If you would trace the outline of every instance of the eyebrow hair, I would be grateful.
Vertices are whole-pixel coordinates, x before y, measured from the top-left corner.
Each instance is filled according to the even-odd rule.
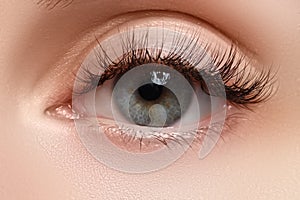
[[[72,4],[74,0],[37,0],[36,4],[40,7],[43,7],[48,9],[51,10],[57,7],[61,7],[63,8],[67,7]]]

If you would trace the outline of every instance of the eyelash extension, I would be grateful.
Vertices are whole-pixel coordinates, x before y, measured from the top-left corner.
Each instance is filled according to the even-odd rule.
[[[261,70],[247,66],[251,61],[245,62],[246,56],[238,56],[239,51],[233,41],[228,49],[224,50],[207,42],[208,43],[201,42],[201,34],[197,32],[188,35],[175,35],[172,41],[172,47],[167,53],[163,52],[164,48],[164,43],[163,41],[153,49],[147,48],[148,38],[148,32],[138,38],[132,29],[121,41],[122,54],[117,60],[113,60],[105,51],[99,40],[96,38],[98,45],[95,51],[97,61],[96,72],[105,71],[101,74],[96,74],[87,67],[83,67],[79,74],[74,74],[76,80],[84,85],[77,91],[73,90],[73,94],[79,96],[85,94],[98,87],[100,87],[107,81],[115,78],[117,80],[128,71],[143,64],[153,63],[162,64],[173,68],[182,74],[191,83],[198,84],[206,94],[214,96],[219,96],[219,84],[214,87],[205,85],[208,82],[218,82],[220,75],[225,89],[228,109],[232,107],[251,109],[250,105],[253,105],[268,100],[273,93],[273,86],[275,74],[272,74],[270,68],[264,68]],[[167,147],[170,140],[180,144],[187,144],[185,136],[195,138],[200,144],[207,131],[220,130],[220,125],[217,123],[207,126],[203,126],[195,130],[188,131],[184,133],[152,133],[147,136],[159,142]],[[133,130],[127,127],[117,127],[119,126],[99,122],[99,126],[103,129],[105,133],[123,140],[125,145],[135,141],[139,142],[140,150],[149,142],[146,138],[136,136]],[[229,112],[223,125],[221,136],[223,140],[223,132],[232,131],[231,122],[245,117],[240,113],[231,113]],[[210,61],[203,61],[207,55],[211,57]],[[198,49],[200,43],[204,49],[200,50]],[[208,90],[208,88],[213,88],[213,90]],[[128,131],[133,134],[127,134]],[[205,82],[203,77],[206,77]]]
[[[238,107],[250,108],[248,106],[268,100],[272,95],[274,90],[273,86],[275,74],[272,75],[270,68],[263,68],[263,70],[258,70],[253,68],[249,68],[247,63],[241,66],[246,56],[238,56],[238,50],[233,41],[229,49],[223,51],[219,48],[214,48],[210,51],[212,44],[207,44],[203,45],[205,50],[199,51],[198,46],[201,40],[201,34],[196,32],[188,37],[179,35],[173,38],[172,49],[165,55],[163,55],[164,44],[163,43],[156,49],[149,49],[146,47],[148,40],[148,35],[146,32],[137,42],[134,30],[122,39],[122,47],[123,55],[117,61],[113,61],[106,53],[100,42],[96,39],[100,50],[96,52],[99,71],[104,69],[104,73],[100,75],[93,73],[89,68],[85,68],[80,76],[75,77],[86,85],[79,91],[74,91],[74,94],[80,95],[88,92],[104,84],[105,81],[115,78],[118,78],[134,67],[149,63],[153,63],[162,64],[173,68],[181,73],[191,82],[200,84],[201,88],[207,95],[218,96],[218,89],[209,91],[206,82],[215,82],[220,75],[224,84],[226,96],[229,103]],[[199,69],[195,67],[202,61],[209,51],[212,58],[212,62],[207,62]],[[184,44],[187,44],[187,48],[183,48]],[[206,76],[206,81],[202,78]],[[219,88],[217,85],[215,88]]]

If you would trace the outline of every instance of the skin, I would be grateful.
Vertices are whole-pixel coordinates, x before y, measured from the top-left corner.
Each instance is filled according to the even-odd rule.
[[[226,4],[216,0],[210,1],[194,0],[180,1],[164,0],[114,1],[104,0],[76,1],[68,7],[62,9],[60,5],[51,10],[37,6],[34,1],[17,1],[1,0],[0,5],[0,95],[0,123],[1,127],[0,140],[0,199],[249,199],[299,199],[300,175],[300,126],[299,122],[300,114],[300,67],[299,53],[300,49],[300,5],[298,0],[280,1],[275,0],[253,1],[243,1],[227,0]],[[253,53],[261,66],[271,66],[277,70],[278,89],[272,99],[254,107],[253,112],[243,111],[248,120],[242,120],[235,124],[232,133],[224,134],[224,141],[220,141],[212,153],[203,160],[199,160],[195,152],[190,150],[169,167],[153,173],[133,175],[115,171],[99,163],[89,154],[76,136],[75,131],[70,122],[52,119],[45,115],[45,109],[53,104],[53,97],[64,97],[62,89],[71,82],[71,72],[75,70],[93,44],[93,33],[102,34],[116,27],[119,23],[132,20],[146,10],[158,10],[162,13],[175,12],[176,17],[183,18],[190,15],[199,20],[204,21],[227,38],[238,40],[241,47]]]

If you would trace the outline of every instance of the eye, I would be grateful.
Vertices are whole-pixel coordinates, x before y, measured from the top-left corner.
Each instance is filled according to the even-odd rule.
[[[166,127],[173,126],[186,112],[191,103],[192,95],[192,89],[184,77],[179,73],[173,70],[173,72],[168,66],[151,63],[147,64],[144,64],[129,71],[120,78],[115,85],[112,96],[112,110],[120,111],[121,116],[125,117],[125,121],[141,126],[158,127]],[[116,120],[117,120],[118,112],[113,112]],[[101,92],[99,92],[99,101],[101,98]],[[99,113],[102,112],[100,108]]]
[[[147,26],[143,25],[122,27],[108,36],[100,39],[96,38],[97,43],[84,60],[76,75],[72,96],[72,103],[66,107],[62,105],[51,107],[47,112],[52,115],[62,115],[67,118],[74,119],[78,135],[89,152],[99,161],[118,170],[137,173],[157,170],[170,164],[180,157],[195,141],[200,142],[202,146],[199,156],[204,157],[208,154],[217,142],[223,131],[224,124],[230,116],[229,107],[250,108],[251,104],[255,104],[266,100],[272,92],[271,82],[272,78],[269,71],[256,69],[246,57],[233,42],[223,40],[199,27],[193,28],[188,25],[177,26],[172,23],[163,23]]]

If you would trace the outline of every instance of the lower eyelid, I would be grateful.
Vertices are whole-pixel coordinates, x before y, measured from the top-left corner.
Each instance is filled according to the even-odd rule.
[[[205,133],[206,126],[201,126],[196,130],[183,133],[184,132],[175,132],[171,130],[167,132],[162,131],[153,133],[149,133],[147,137],[128,134],[128,129],[123,130],[117,126],[109,125],[106,126],[104,125],[100,128],[104,130],[104,134],[108,137],[110,141],[118,147],[130,152],[135,152],[142,153],[151,152],[159,149],[163,146],[168,146],[168,143],[171,141],[178,143],[178,145],[187,145],[185,144],[192,145],[185,142],[191,138],[195,141],[197,141],[201,143],[201,139]]]
[[[181,136],[176,134],[172,135],[173,134],[163,136],[159,134],[155,136],[151,135],[150,134],[148,139],[129,135],[125,132],[120,132],[119,126],[113,126],[114,123],[112,119],[104,119],[98,120],[103,122],[106,121],[106,125],[98,125],[98,129],[106,130],[102,133],[105,134],[109,140],[117,147],[133,153],[145,153],[154,151],[159,149],[166,145],[171,141],[178,143],[178,146],[185,145],[189,145],[195,152],[195,146],[199,151],[198,147],[202,145],[203,139],[206,135],[207,130],[218,126],[218,124],[208,126],[211,116],[204,118],[200,123],[199,128],[194,132],[186,133],[188,138],[188,139],[193,138],[193,142],[189,144]],[[227,110],[227,114],[226,119],[220,134],[221,142],[230,135],[236,136],[235,129],[238,123],[243,121],[247,119],[246,114],[235,108],[229,105],[228,104]],[[47,113],[54,117],[69,119],[71,123],[68,123],[68,126],[72,127],[71,130],[76,131],[76,127],[73,127],[75,121],[81,118],[85,118],[85,116],[81,116],[72,109],[70,105],[67,105],[58,107],[59,109],[54,110],[49,110]],[[178,137],[176,141],[176,135],[181,137]],[[88,118],[84,119],[84,120],[88,121]]]

